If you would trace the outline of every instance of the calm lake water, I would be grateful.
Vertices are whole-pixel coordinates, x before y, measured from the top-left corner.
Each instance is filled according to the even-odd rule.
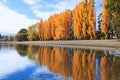
[[[37,47],[39,46],[35,46],[29,45],[31,46],[21,45],[0,45],[0,80],[120,80],[120,56],[116,56],[112,54],[116,52],[117,51],[107,51],[97,50],[72,48],[54,47],[49,47],[43,46]]]

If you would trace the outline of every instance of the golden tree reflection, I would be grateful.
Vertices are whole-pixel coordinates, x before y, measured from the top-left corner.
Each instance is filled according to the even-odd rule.
[[[96,52],[95,51],[89,50],[83,50],[77,49],[74,51],[73,66],[73,79],[76,80],[95,80],[95,62],[96,54],[92,52]]]
[[[105,52],[105,57],[104,55],[101,59],[100,65],[101,69],[101,79],[104,80],[110,80],[111,79],[110,76],[111,78],[110,74],[111,76],[110,71],[110,66],[109,62],[108,51]]]
[[[71,65],[67,64],[69,63],[69,59],[68,55],[69,51],[68,53],[69,49],[65,48],[53,47],[55,48],[41,47],[39,50],[38,58],[39,60],[40,65],[44,65],[48,66],[49,70],[50,70],[56,73],[62,74],[64,76],[70,76],[71,72]]]
[[[36,57],[35,57],[38,52],[39,47],[37,46],[29,45],[27,49],[27,57],[31,60],[36,60]]]
[[[60,74],[66,78],[68,77],[72,77],[73,79],[74,80],[94,80],[98,79],[98,75],[101,80],[119,80],[120,78],[120,57],[118,56],[111,55],[110,56],[109,51],[93,50],[87,49],[89,50],[83,49],[74,49],[58,47],[46,47],[44,46],[38,47],[30,45],[29,46],[17,45],[16,44],[16,49],[21,56],[26,55],[27,55],[30,60],[34,61],[36,60],[40,65],[41,66],[45,65],[51,71],[55,73]],[[98,62],[95,61],[98,60]]]

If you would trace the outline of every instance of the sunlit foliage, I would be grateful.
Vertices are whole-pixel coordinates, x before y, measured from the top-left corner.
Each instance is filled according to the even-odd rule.
[[[94,0],[91,0],[87,1],[89,0],[85,0],[81,2],[76,6],[76,8],[74,10],[73,22],[74,24],[74,37],[77,39],[95,39],[96,37],[96,27],[95,29],[96,18],[94,6]]]
[[[39,40],[39,36],[38,36],[36,24],[34,25],[32,25],[28,27],[28,31],[27,32],[28,36],[27,37],[29,41],[32,41]]]
[[[108,10],[106,8],[107,3],[108,5],[108,0],[103,0],[102,9],[102,19],[101,26],[101,30],[104,34],[105,35],[105,39],[108,39],[109,38],[109,34],[110,20]]]

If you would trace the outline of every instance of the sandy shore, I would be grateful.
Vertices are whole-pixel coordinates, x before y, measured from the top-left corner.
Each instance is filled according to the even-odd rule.
[[[29,41],[15,42],[0,42],[0,44],[24,44],[29,45],[27,44],[31,45],[44,46],[58,46],[67,47],[72,48],[70,47],[75,48],[81,48],[96,49],[100,49],[104,50],[102,49],[108,50],[112,49],[111,50],[113,49],[120,48],[120,42],[119,42],[116,40],[70,40],[68,41]]]

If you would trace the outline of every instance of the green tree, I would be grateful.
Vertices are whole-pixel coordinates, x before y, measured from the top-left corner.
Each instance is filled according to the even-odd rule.
[[[32,41],[39,40],[39,37],[37,33],[37,29],[36,24],[34,25],[32,25],[28,27],[28,31],[27,32],[28,36],[27,37],[29,41]]]
[[[107,10],[108,9],[110,16],[112,20],[111,23],[112,21],[111,25],[112,24],[113,31],[117,37],[118,41],[120,38],[120,0],[109,0],[107,5],[106,6]]]
[[[28,40],[27,37],[27,30],[25,29],[20,29],[22,30],[18,31],[17,35],[15,37],[15,41],[27,41]]]
[[[8,39],[8,41],[14,41],[14,36],[9,36]]]
[[[120,36],[120,16],[116,16],[118,17],[113,18],[112,23],[113,29],[116,36],[119,42]]]

